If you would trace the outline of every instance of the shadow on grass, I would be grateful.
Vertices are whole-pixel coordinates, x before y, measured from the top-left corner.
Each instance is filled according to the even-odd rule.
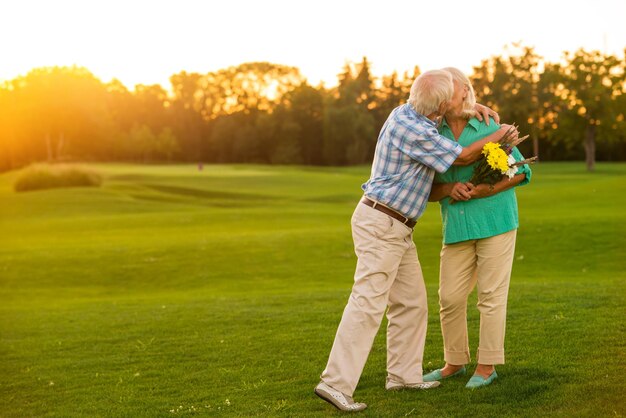
[[[448,405],[450,410],[445,412],[453,414],[461,399],[465,405],[467,401],[475,406],[483,405],[500,406],[530,407],[541,404],[547,399],[554,398],[558,387],[563,381],[562,377],[538,367],[534,368],[507,366],[500,366],[499,377],[491,385],[477,389],[468,389],[464,387],[471,376],[475,366],[472,365],[466,376],[442,380],[441,387],[423,393],[429,395],[428,399],[421,397],[422,401],[435,404]],[[364,376],[358,387],[359,396],[364,398],[380,396],[385,380],[385,373],[381,372],[374,375]],[[408,389],[390,393],[398,393],[399,398],[408,400],[415,397],[415,390]]]
[[[217,191],[206,190],[158,184],[144,184],[142,186],[159,192],[201,199],[216,200],[231,200],[235,201],[239,200],[250,201],[262,201],[273,200],[276,198],[266,195],[262,195],[242,193],[236,193]]]
[[[552,396],[551,392],[555,386],[555,382],[561,380],[558,376],[553,373],[539,367],[534,368],[502,367],[499,377],[490,389],[489,387],[472,390],[463,389],[467,392],[469,398],[474,402],[478,402],[482,401],[490,403],[505,404],[513,403],[517,406],[530,406],[539,403]]]
[[[193,188],[156,184],[145,183],[136,185],[142,188],[134,187],[126,192],[134,199],[159,202],[180,203],[190,203],[199,204],[203,206],[228,207],[240,207],[244,206],[249,207],[277,200],[274,196],[243,193],[238,193],[208,190]]]

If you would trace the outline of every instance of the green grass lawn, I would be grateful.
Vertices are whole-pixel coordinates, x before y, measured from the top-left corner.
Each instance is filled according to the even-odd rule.
[[[304,168],[249,166],[205,166],[203,172],[192,166],[89,165],[105,177],[102,188],[78,188],[16,193],[11,189],[18,172],[0,174],[0,417],[136,417],[210,415],[245,416],[340,416],[312,393],[325,363],[352,284],[355,261],[350,232],[350,217],[370,168]],[[626,164],[599,164],[596,173],[586,174],[583,164],[536,164],[532,184],[518,190],[521,221],[510,293],[506,343],[508,364],[498,367],[499,379],[492,386],[472,392],[463,388],[467,378],[444,382],[440,388],[424,392],[385,392],[385,333],[378,335],[354,398],[370,406],[361,416],[503,417],[574,416],[612,417],[626,415]],[[424,361],[426,371],[442,366],[442,341],[438,319],[437,286],[441,228],[438,205],[431,203],[414,234],[429,293],[429,328]],[[469,313],[470,343],[473,355],[477,348],[478,320],[474,294]]]

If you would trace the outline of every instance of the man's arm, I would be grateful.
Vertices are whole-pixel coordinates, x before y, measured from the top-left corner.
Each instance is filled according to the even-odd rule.
[[[512,126],[504,124],[497,131],[474,143],[467,147],[464,147],[461,153],[453,163],[453,165],[458,165],[462,166],[471,164],[480,158],[483,146],[489,142],[498,142]],[[517,135],[517,130],[515,130],[514,135]]]

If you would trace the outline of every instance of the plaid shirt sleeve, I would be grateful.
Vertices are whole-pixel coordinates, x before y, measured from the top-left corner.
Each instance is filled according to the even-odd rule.
[[[461,153],[463,148],[459,144],[440,135],[435,126],[425,126],[421,124],[409,123],[404,122],[397,128],[405,131],[393,136],[400,141],[396,145],[400,150],[411,158],[431,168],[440,173],[446,172]]]

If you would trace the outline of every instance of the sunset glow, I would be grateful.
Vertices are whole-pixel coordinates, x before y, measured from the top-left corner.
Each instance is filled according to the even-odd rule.
[[[227,1],[62,1],[25,1],[5,2],[1,10],[3,18],[0,35],[3,40],[0,80],[11,79],[36,67],[74,64],[86,67],[105,82],[115,77],[131,88],[137,83],[169,85],[168,76],[183,70],[204,73],[250,61],[266,61],[298,67],[311,84],[335,85],[337,75],[346,61],[359,61],[364,55],[369,59],[375,76],[411,70],[417,64],[422,70],[452,65],[468,72],[483,59],[502,53],[505,45],[516,42],[535,47],[537,53],[555,62],[565,50],[571,51],[582,47],[622,56],[626,43],[626,2],[618,0],[598,0],[591,9],[586,1],[528,1],[520,3],[494,1],[472,2],[449,1],[439,8],[433,3],[409,1],[336,1],[296,2],[273,0],[260,2],[239,0]]]

